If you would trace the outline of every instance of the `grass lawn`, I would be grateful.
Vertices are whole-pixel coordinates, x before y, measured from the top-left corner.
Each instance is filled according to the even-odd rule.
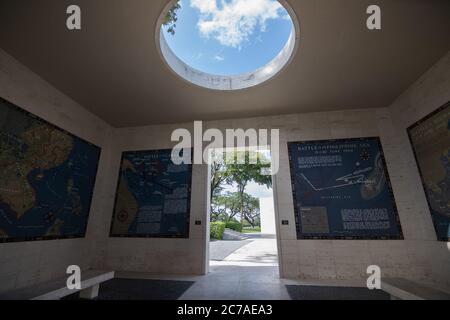
[[[248,228],[244,227],[242,232],[245,233],[260,233],[261,231],[261,227]]]

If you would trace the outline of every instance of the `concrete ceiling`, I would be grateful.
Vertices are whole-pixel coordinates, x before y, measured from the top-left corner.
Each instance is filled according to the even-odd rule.
[[[73,99],[112,125],[118,127],[203,120],[344,109],[386,107],[422,74],[450,49],[450,0],[375,0],[382,10],[382,31],[369,31],[365,26],[366,8],[375,2],[371,0],[288,0],[300,20],[301,36],[299,48],[291,64],[276,78],[260,86],[238,92],[218,92],[192,86],[175,76],[160,59],[154,37],[157,19],[169,0],[0,0],[0,47]],[[74,32],[65,28],[66,9],[69,4],[79,4],[82,10],[82,30]]]

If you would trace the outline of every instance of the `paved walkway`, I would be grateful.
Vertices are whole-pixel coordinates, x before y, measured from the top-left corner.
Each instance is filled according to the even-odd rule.
[[[193,300],[201,299],[230,300],[286,300],[290,299],[284,284],[279,278],[276,239],[259,238],[255,237],[251,242],[238,249],[221,261],[210,261],[210,273],[199,280],[182,295],[180,299]]]
[[[241,247],[226,257],[222,262],[223,263],[211,261],[210,266],[223,265],[228,265],[232,264],[235,265],[250,266],[248,267],[254,266],[265,265],[278,266],[278,261],[276,239],[257,238],[253,238],[251,242]]]
[[[210,253],[209,251],[210,260],[217,261],[221,261],[234,252],[240,248],[252,242],[252,240],[219,240],[217,241],[210,241]]]

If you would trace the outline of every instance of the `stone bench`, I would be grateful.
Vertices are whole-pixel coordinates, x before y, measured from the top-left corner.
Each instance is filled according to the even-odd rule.
[[[107,281],[114,278],[114,271],[105,271],[91,270],[87,271],[81,272],[81,289],[68,289],[66,283],[69,276],[34,286],[16,290],[0,295],[0,300],[57,300],[77,292],[80,291],[80,298],[87,299],[92,299],[98,296],[99,287],[100,283]]]
[[[412,281],[400,278],[387,278],[381,280],[381,289],[386,292],[390,294],[393,300],[397,299],[404,300],[450,300],[450,294]]]

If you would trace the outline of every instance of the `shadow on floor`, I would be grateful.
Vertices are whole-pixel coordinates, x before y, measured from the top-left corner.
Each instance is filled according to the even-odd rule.
[[[252,240],[217,240],[215,241],[210,241],[210,260],[217,261],[221,261],[234,252],[240,248],[252,242]]]
[[[366,288],[344,287],[315,286],[286,285],[288,293],[292,300],[390,300],[390,295],[380,290],[370,290]]]
[[[128,279],[112,279],[100,285],[99,295],[97,300],[176,300],[196,282],[190,281],[154,280]],[[64,298],[70,300],[79,299],[79,294],[77,293]]]
[[[255,233],[242,233],[249,239],[276,239],[276,235],[275,234],[271,234]]]

